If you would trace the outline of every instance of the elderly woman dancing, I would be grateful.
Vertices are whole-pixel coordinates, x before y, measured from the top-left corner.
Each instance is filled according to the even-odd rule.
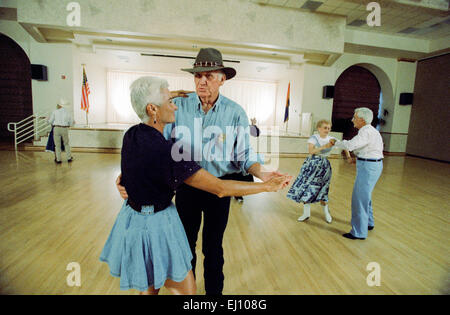
[[[289,176],[279,176],[265,183],[252,183],[227,180],[221,180],[206,171],[193,161],[175,161],[171,153],[177,151],[172,142],[165,139],[162,134],[165,125],[174,121],[177,108],[171,101],[167,81],[153,77],[142,77],[131,84],[131,102],[134,110],[143,122],[130,128],[124,135],[121,157],[121,183],[126,189],[128,196],[119,213],[101,254],[100,260],[108,263],[112,275],[120,278],[120,286],[121,290],[136,289],[143,294],[157,294],[163,285],[174,294],[196,294],[196,287],[191,264],[192,255],[187,238],[175,206],[171,201],[174,195],[174,190],[183,183],[212,193],[220,197],[239,195],[245,195],[278,190],[285,187],[289,181]]]

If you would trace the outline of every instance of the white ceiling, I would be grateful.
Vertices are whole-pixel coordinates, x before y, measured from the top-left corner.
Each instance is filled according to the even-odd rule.
[[[381,10],[381,26],[369,27],[365,21],[370,12],[366,7],[370,1],[349,0],[242,0],[269,6],[283,7],[287,10],[298,10],[328,15],[338,15],[347,17],[347,29],[401,36],[407,38],[433,40],[450,36],[450,20],[448,6],[449,0],[378,0]],[[86,50],[94,50],[98,47],[134,51],[180,55],[195,56],[198,48],[213,45],[209,42],[147,36],[126,35],[128,34],[92,30],[86,31],[53,27],[48,28],[37,25],[21,24],[38,42],[59,43],[72,43]],[[309,51],[299,52],[279,51],[269,48],[256,48],[217,42],[214,46],[221,50],[223,54],[231,58],[235,57],[241,60],[249,60],[267,62],[281,62],[293,65],[300,64],[304,62],[321,65],[331,65],[338,58],[340,54],[329,54]],[[344,52],[395,58],[420,59],[425,53],[395,49],[395,45],[390,48],[378,47],[345,42]],[[0,7],[0,20],[17,21],[17,9],[2,3]]]
[[[367,9],[367,4],[373,1],[347,0],[247,0],[258,4],[275,6],[304,11],[343,16],[347,18],[347,28],[380,33],[399,35],[414,38],[427,39],[438,39],[450,35],[450,27],[449,4],[449,0],[382,0],[375,1],[380,4],[381,16],[381,26],[370,27],[366,22],[366,18],[372,12]]]

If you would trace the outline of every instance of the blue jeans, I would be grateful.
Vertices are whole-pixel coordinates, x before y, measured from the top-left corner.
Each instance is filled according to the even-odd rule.
[[[352,209],[352,216],[351,221],[352,229],[350,233],[355,237],[366,238],[368,233],[368,226],[374,226],[372,202],[372,192],[381,174],[383,167],[383,162],[381,161],[376,162],[357,160],[357,172],[353,190],[351,207]]]

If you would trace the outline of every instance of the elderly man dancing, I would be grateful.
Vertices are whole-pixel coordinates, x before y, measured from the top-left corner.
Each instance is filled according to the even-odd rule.
[[[238,104],[220,94],[220,87],[228,80],[232,79],[237,74],[234,68],[224,66],[221,52],[213,48],[202,48],[197,55],[193,68],[182,70],[193,74],[196,91],[185,98],[177,98],[173,101],[178,107],[175,124],[166,126],[165,131],[166,137],[172,136],[177,141],[183,141],[194,154],[193,159],[206,170],[222,179],[233,179],[233,174],[242,172],[252,174],[265,182],[274,176],[281,175],[277,172],[269,172],[264,169],[250,146],[249,135],[238,132],[231,134],[218,134],[220,130],[224,132],[230,127],[243,130],[249,127],[247,116],[243,108]],[[207,295],[221,295],[224,287],[224,276],[223,272],[224,258],[222,245],[224,233],[227,225],[230,205],[230,197],[219,198],[209,193],[182,184],[176,192],[176,205],[190,244],[193,257],[192,264],[195,276],[197,238],[203,216],[202,244],[205,290]],[[213,143],[219,158],[201,157],[204,152],[205,141],[207,145]],[[236,158],[231,158],[227,156],[223,157],[220,148],[227,147],[230,143]],[[199,141],[195,140],[197,127],[204,134],[214,134]],[[191,138],[175,131],[190,129]],[[196,127],[196,121],[201,123]],[[196,155],[200,151],[200,158]]]
[[[359,129],[358,133],[353,139],[349,140],[338,141],[335,143],[336,147],[349,151],[353,151],[357,157],[356,165],[357,169],[356,179],[354,185],[351,204],[352,212],[351,224],[352,226],[350,233],[343,234],[344,237],[351,239],[365,239],[368,234],[368,230],[374,229],[374,223],[372,203],[372,192],[381,174],[383,167],[383,142],[380,133],[371,124],[374,115],[370,109],[362,107],[355,110],[352,120],[355,128]]]

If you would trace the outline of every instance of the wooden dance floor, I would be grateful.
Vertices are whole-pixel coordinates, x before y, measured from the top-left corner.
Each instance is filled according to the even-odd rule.
[[[302,211],[300,205],[286,198],[287,189],[277,193],[267,193],[244,197],[244,204],[232,200],[229,221],[223,244],[225,260],[225,294],[285,294],[289,295],[324,294],[450,294],[450,181],[450,164],[412,157],[389,156],[385,158],[383,173],[373,193],[375,228],[364,241],[345,239],[340,235],[350,231],[350,206],[355,167],[340,159],[331,159],[333,174],[330,192],[330,211],[333,217],[331,225],[325,222],[322,209],[318,204],[312,205],[311,218],[306,222],[296,222]],[[74,163],[68,164],[63,153],[63,163],[56,166],[51,153],[0,151],[1,196],[0,201],[0,294],[137,294],[137,291],[120,291],[118,278],[112,277],[106,264],[99,261],[99,256],[121,206],[122,201],[115,187],[115,180],[120,171],[120,154],[74,152]],[[304,158],[283,158],[278,169],[296,177]],[[70,272],[66,268],[70,262],[77,262],[81,268],[81,286],[69,286],[66,280]],[[204,294],[201,241],[196,249],[199,256],[197,270],[198,294]],[[370,262],[379,264],[380,286],[369,286],[367,280],[373,269],[366,270]],[[170,294],[165,288],[159,294]]]

